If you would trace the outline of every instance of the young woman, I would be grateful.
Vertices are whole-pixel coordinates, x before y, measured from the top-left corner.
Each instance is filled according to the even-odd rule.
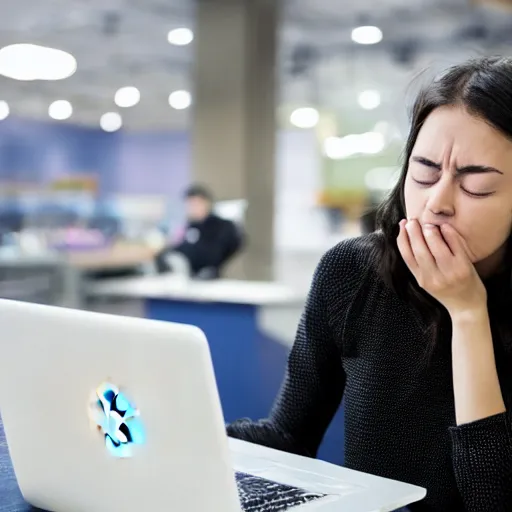
[[[269,418],[258,422],[240,420],[227,427],[230,436],[313,457],[343,397],[345,405],[347,467],[427,487],[427,499],[410,507],[413,512],[485,512],[512,511],[512,68],[512,59],[486,57],[451,68],[421,92],[415,103],[401,177],[380,212],[379,232],[340,243],[324,255],[317,269],[289,361],[285,381]]]

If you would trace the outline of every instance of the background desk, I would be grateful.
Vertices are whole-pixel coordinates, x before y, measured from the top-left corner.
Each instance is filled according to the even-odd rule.
[[[23,253],[0,254],[0,297],[4,298],[70,307],[83,308],[86,303],[86,296],[85,289],[90,273],[136,269],[153,261],[155,251],[147,246],[130,244],[116,244],[109,247],[78,251],[41,253],[32,255]]]
[[[11,254],[0,254],[0,297],[15,300],[35,302],[50,304],[65,305],[67,300],[66,277],[66,269],[61,258],[52,254],[34,256]]]
[[[123,298],[142,300],[145,316],[151,319],[191,324],[200,327],[208,338],[225,420],[229,422],[244,417],[255,419],[267,417],[282,382],[290,345],[280,334],[280,320],[284,319],[295,328],[305,301],[305,296],[277,283],[253,282],[224,280],[210,281],[189,281],[173,276],[153,276],[128,279],[110,280],[92,284],[88,290],[89,296],[100,298]],[[319,458],[342,465],[344,457],[344,436],[343,413],[340,409],[327,433],[319,453]]]
[[[80,251],[71,251],[66,254],[69,265],[82,271],[99,271],[135,268],[145,264],[152,263],[157,252],[150,247],[140,244],[132,244],[118,243],[106,248]]]

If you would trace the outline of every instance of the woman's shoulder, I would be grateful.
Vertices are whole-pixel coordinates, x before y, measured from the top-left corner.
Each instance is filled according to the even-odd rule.
[[[344,279],[351,278],[359,279],[369,272],[376,271],[383,239],[379,232],[375,232],[367,235],[345,239],[330,249],[323,255],[318,268],[317,273],[325,276],[328,275],[330,279]]]
[[[382,281],[379,277],[378,268],[379,254],[382,241],[382,235],[378,233],[373,233],[367,235],[346,239],[337,244],[325,253],[318,264],[312,283],[312,294],[324,297],[324,301],[330,303],[332,308],[336,304],[342,303],[346,305],[350,303],[362,287],[369,288],[376,286]]]

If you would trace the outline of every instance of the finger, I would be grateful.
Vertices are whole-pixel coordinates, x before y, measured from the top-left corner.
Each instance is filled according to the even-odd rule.
[[[454,256],[464,257],[472,261],[472,254],[467,245],[465,241],[457,231],[453,227],[448,224],[443,224],[441,227],[441,232],[447,244]]]
[[[436,262],[424,238],[420,223],[416,220],[411,220],[406,223],[406,228],[414,257],[419,267],[426,271],[432,271],[436,270]]]
[[[399,225],[400,228],[399,233],[397,240],[397,245],[400,253],[404,261],[408,267],[410,271],[414,274],[418,270],[418,266],[413,253],[410,243],[409,239],[408,234],[405,228],[406,221],[402,220]]]
[[[423,232],[425,240],[430,251],[435,260],[437,265],[441,270],[449,264],[453,262],[453,255],[450,248],[444,239],[438,226],[430,224],[423,225]]]

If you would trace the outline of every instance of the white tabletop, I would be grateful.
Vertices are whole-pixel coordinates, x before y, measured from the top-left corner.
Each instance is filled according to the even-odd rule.
[[[217,302],[256,305],[279,305],[302,304],[305,299],[305,294],[290,288],[280,283],[220,279],[212,281],[200,281],[188,280],[180,276],[166,275],[157,275],[132,278],[114,279],[93,283],[88,287],[88,294],[92,296],[136,298],[151,298],[200,302]]]

